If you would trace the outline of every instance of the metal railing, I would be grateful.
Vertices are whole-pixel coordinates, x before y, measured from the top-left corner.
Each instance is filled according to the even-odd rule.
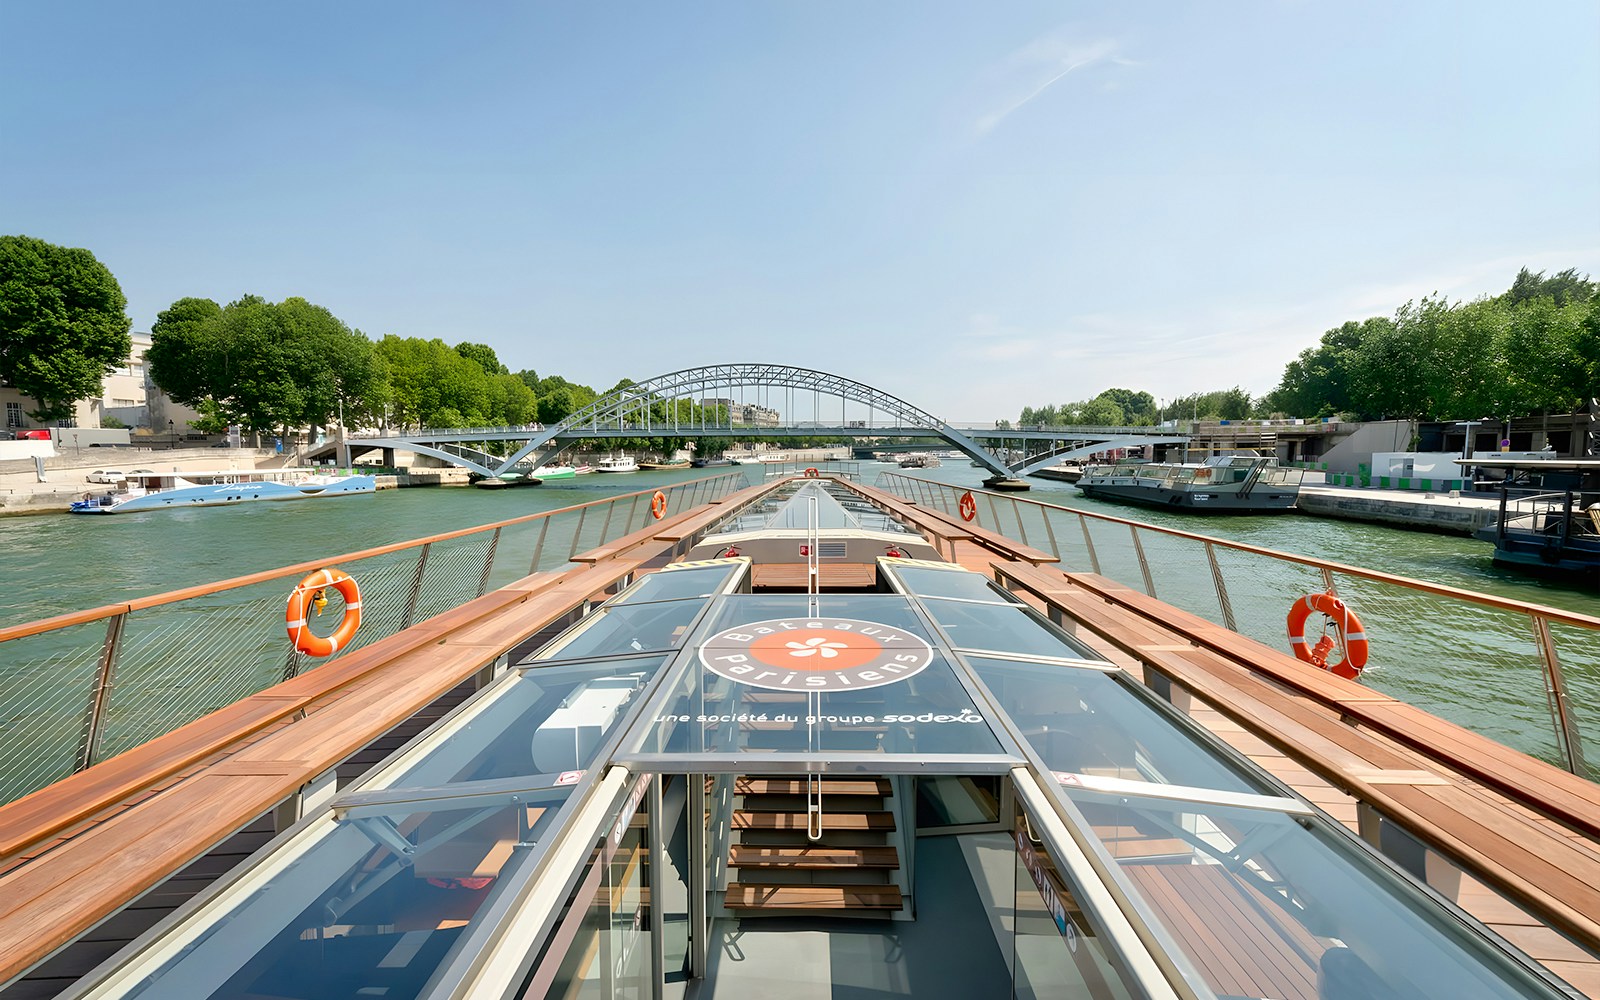
[[[653,489],[366,550],[6,628],[0,630],[0,801],[8,802],[313,667],[323,664],[530,574],[564,568],[577,555],[653,524]],[[291,645],[285,625],[286,602],[294,582],[314,570],[335,565],[360,582],[362,623],[352,644],[324,660],[305,658]],[[681,513],[750,485],[741,471],[658,487],[668,502],[663,517]],[[331,624],[342,618],[343,602],[332,592],[321,619]]]
[[[1600,618],[1062,506],[885,472],[876,480],[879,487],[946,514],[962,516],[962,498],[970,493],[971,524],[1056,555],[1063,570],[1097,573],[1266,644],[1289,652],[1285,619],[1291,605],[1302,594],[1333,591],[1361,620],[1371,652],[1362,680],[1372,687],[1472,730],[1598,781],[1600,767],[1586,761],[1580,729],[1600,723]]]

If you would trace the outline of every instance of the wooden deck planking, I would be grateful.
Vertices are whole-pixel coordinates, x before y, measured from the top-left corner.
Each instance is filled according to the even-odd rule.
[[[1534,958],[1586,994],[1600,996],[1600,959],[1499,893],[1463,872],[1457,903],[1491,929],[1527,951]],[[1325,777],[1308,769],[1236,719],[1200,701],[1186,698],[1187,715],[1353,831],[1358,831],[1358,798]],[[1532,811],[1491,789],[1480,787],[1474,790],[1500,809],[1511,810],[1524,824],[1541,827],[1581,852],[1596,850],[1594,841],[1560,823]],[[1111,645],[1090,630],[1069,627],[1080,639],[1116,663],[1142,676],[1142,663],[1125,649]],[[966,568],[992,578],[995,567],[1014,567],[1008,560],[974,546],[958,550],[958,562]],[[1351,702],[1364,708],[1382,707],[1392,700],[1364,689]],[[1304,699],[1305,695],[1276,680],[1271,686],[1289,695]],[[1390,744],[1397,756],[1410,757],[1407,746]],[[1586,900],[1588,887],[1579,881],[1573,888]],[[1453,738],[1462,730],[1447,723],[1442,727]],[[1447,768],[1440,768],[1454,780],[1465,780]],[[1035,598],[1028,602],[1041,609],[1047,605]],[[1567,778],[1556,775],[1556,784],[1567,785]]]

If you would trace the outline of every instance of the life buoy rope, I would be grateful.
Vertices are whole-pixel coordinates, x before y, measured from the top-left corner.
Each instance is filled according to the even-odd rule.
[[[658,520],[664,518],[668,507],[668,501],[666,496],[663,492],[658,490],[652,496],[650,509],[654,518]]]
[[[1332,593],[1314,593],[1301,598],[1291,607],[1287,621],[1288,636],[1294,654],[1300,659],[1347,679],[1356,679],[1368,661],[1369,645],[1362,624],[1353,611]],[[1323,614],[1327,618],[1322,635],[1313,646],[1308,646],[1304,627],[1313,612]],[[1343,658],[1329,664],[1328,657],[1337,643],[1326,633],[1330,626],[1338,631],[1344,650]]]
[[[308,655],[318,657],[328,656],[347,646],[353,638],[361,623],[361,603],[359,589],[355,580],[343,571],[331,567],[316,571],[304,578],[289,595],[286,613],[286,625],[289,637],[297,650]],[[344,615],[334,632],[326,637],[315,635],[309,627],[308,610],[319,613],[326,602],[324,590],[331,587],[337,591],[345,601]]]

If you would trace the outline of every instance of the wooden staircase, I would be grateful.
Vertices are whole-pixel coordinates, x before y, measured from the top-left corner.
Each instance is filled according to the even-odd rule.
[[[739,776],[735,778],[728,867],[731,879],[724,894],[724,906],[742,916],[846,911],[882,915],[901,910],[905,901],[901,886],[898,848],[891,842],[896,830],[892,782],[885,778],[831,777],[822,780],[822,838],[816,842],[807,838],[807,783],[804,777]]]

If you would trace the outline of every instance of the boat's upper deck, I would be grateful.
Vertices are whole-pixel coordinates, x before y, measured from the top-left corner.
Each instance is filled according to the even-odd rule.
[[[1547,973],[1403,873],[1301,797],[1013,594],[947,561],[882,508],[828,483],[796,481],[714,525],[689,556],[640,578],[535,651],[510,662],[476,695],[358,783],[317,801],[300,822],[207,895],[71,991],[72,996],[211,997],[632,996],[758,989],[767,995],[826,996],[859,972],[883,995],[975,995],[969,981],[881,978],[894,946],[869,963],[848,942],[903,939],[925,959],[965,949],[985,972],[981,995],[1258,997],[1559,996],[1562,988]],[[870,569],[871,589],[768,591],[758,584],[761,565],[820,566],[830,557]],[[820,933],[835,967],[815,989],[793,962]]]

